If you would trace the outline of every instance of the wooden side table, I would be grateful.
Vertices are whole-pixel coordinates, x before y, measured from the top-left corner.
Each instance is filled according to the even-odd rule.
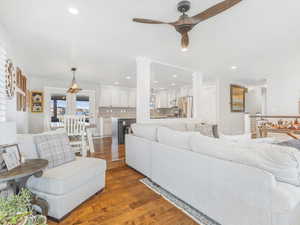
[[[9,171],[0,173],[0,183],[7,182],[11,185],[12,185],[15,194],[18,194],[22,189],[26,187],[26,184],[28,180],[31,176],[40,177],[43,175],[43,171],[48,165],[48,161],[43,159],[30,159],[32,160],[28,160],[24,163],[23,163],[19,166]],[[32,204],[40,207],[43,215],[47,216],[49,207],[47,201],[38,197],[34,194],[33,193],[33,197]]]

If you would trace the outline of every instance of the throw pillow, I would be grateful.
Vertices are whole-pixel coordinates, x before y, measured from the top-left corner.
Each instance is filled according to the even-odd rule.
[[[197,125],[196,126],[195,131],[199,131],[202,135],[210,137],[219,138],[218,130],[218,126],[217,125],[205,124],[199,124]]]
[[[39,158],[45,159],[49,161],[48,168],[53,168],[58,166],[75,160],[75,154],[71,146],[70,145],[68,137],[65,133],[57,133],[51,134],[47,133],[49,134],[44,134],[35,136],[34,138],[37,149],[37,151]]]
[[[278,145],[292,147],[297,149],[300,150],[300,140],[297,140],[294,139],[286,141],[278,143],[276,144]]]

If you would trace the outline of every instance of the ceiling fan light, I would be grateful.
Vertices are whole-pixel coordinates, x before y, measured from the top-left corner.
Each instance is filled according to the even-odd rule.
[[[188,48],[186,47],[182,47],[181,50],[183,52],[187,52],[188,50]]]

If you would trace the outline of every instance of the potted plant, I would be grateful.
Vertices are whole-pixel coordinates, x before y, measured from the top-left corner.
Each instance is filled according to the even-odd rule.
[[[27,189],[22,189],[22,190],[18,195],[14,195],[6,198],[0,198],[0,224],[3,225],[47,225],[47,221],[46,217],[39,215],[34,215],[33,212],[31,204],[32,195],[31,194]]]

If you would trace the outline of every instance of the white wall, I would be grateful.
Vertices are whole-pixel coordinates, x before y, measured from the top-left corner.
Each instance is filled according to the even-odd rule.
[[[20,133],[27,133],[28,131],[28,113],[26,112],[18,112],[16,109],[16,98],[14,97],[10,99],[7,99],[7,103],[6,120],[16,122],[17,128],[17,132]],[[0,24],[0,44],[3,46],[7,53],[7,57],[11,59],[13,62],[15,66],[20,66],[18,67],[22,68],[22,66],[21,62],[17,59],[16,55],[17,51],[18,50],[13,47],[15,46],[13,41],[9,36],[4,27]]]
[[[272,115],[299,115],[299,110],[300,88],[300,69],[296,67],[299,72],[295,72],[289,73],[287,72],[282,74],[282,76],[272,78],[272,79],[268,80],[267,93],[267,114]]]
[[[257,87],[248,87],[248,92],[246,93],[245,104],[245,111],[250,114],[252,115],[258,113],[262,114],[263,113],[263,109],[264,93],[262,89],[263,88],[259,86]]]
[[[233,135],[242,134],[244,131],[244,113],[238,113],[236,112],[232,113],[230,107],[230,85],[233,84],[244,86],[246,86],[244,84],[239,81],[237,81],[229,79],[219,79],[217,83],[217,99],[218,104],[217,107],[217,113],[218,111],[217,119],[219,127],[220,132],[227,134]]]

